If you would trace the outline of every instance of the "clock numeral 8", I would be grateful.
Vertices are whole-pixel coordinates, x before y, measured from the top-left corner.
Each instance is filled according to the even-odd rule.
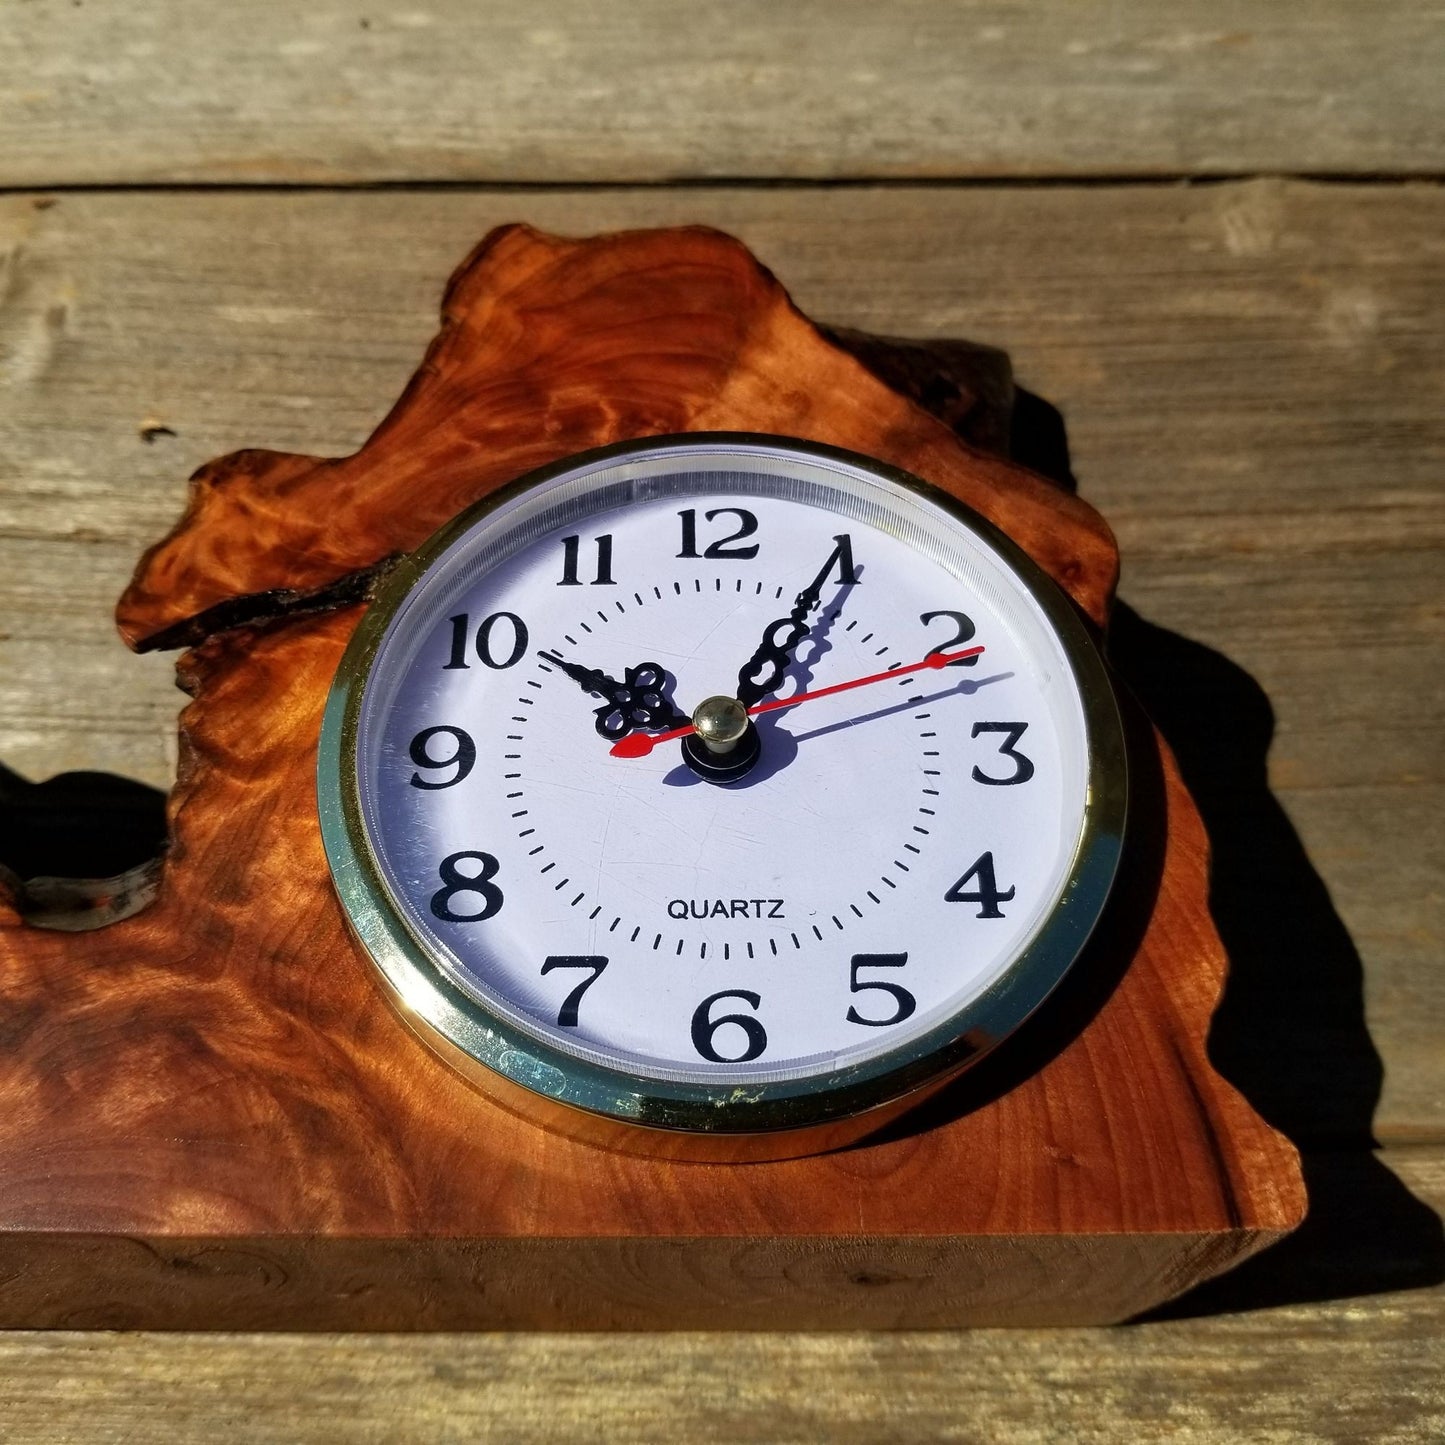
[[[470,922],[486,920],[500,911],[504,901],[502,892],[492,881],[501,866],[493,855],[478,851],[461,851],[445,857],[439,867],[439,877],[445,886],[431,896],[430,911],[438,919],[449,922]],[[454,911],[450,901],[459,894],[476,894],[482,901],[481,911],[463,913]],[[478,871],[469,875],[459,872],[458,864],[466,860],[475,861],[481,865]]]
[[[739,999],[755,1010],[760,1007],[761,999],[757,993],[744,990],[723,990],[703,1000],[694,1012],[691,1023],[692,1042],[700,1055],[711,1062],[724,1063],[739,1063],[753,1060],[761,1056],[767,1046],[767,1037],[763,1025],[757,1018],[741,1013],[724,1014],[716,1018],[710,1016],[711,1007],[722,999]],[[748,1040],[743,1054],[728,1058],[718,1052],[713,1043],[715,1032],[727,1024],[734,1024],[742,1029]]]

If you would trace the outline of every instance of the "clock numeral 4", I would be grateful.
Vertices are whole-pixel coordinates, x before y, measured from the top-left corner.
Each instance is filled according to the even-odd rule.
[[[501,866],[495,856],[479,851],[461,851],[445,857],[439,867],[439,877],[444,886],[431,896],[430,911],[438,919],[449,922],[473,922],[485,920],[500,911],[504,900],[503,893],[492,881]],[[468,893],[482,900],[480,911],[459,912],[452,908],[452,900]],[[480,864],[477,871],[467,874],[461,873],[459,865],[464,862]]]
[[[595,538],[596,556],[595,574],[589,585],[615,585],[612,574],[613,538],[611,534],[605,534]],[[581,539],[576,535],[563,537],[563,575],[558,585],[569,586],[580,585],[579,570]]]
[[[583,996],[607,967],[609,960],[606,956],[549,956],[542,965],[541,972],[544,976],[552,970],[560,968],[589,970],[588,976],[575,986],[563,1001],[556,1020],[559,1027],[574,1028],[578,1026],[579,1006]]]
[[[732,545],[758,532],[758,521],[754,514],[742,508],[724,507],[705,512],[705,520],[711,522],[721,516],[732,516],[738,519],[738,529],[726,536],[707,545],[701,556],[710,560],[745,560],[755,558],[759,551],[759,544],[739,546]],[[682,535],[682,550],[676,555],[683,559],[698,559],[696,510],[690,508],[679,511]]]
[[[761,1022],[753,1015],[738,1013],[723,1014],[713,1019],[711,1015],[712,1006],[722,1000],[739,999],[755,1011],[760,1007],[761,999],[757,993],[744,990],[723,990],[704,999],[694,1012],[691,1023],[691,1034],[693,1045],[701,1057],[715,1063],[737,1063],[751,1061],[762,1055],[767,1045],[767,1035]],[[730,1058],[720,1053],[714,1045],[714,1037],[717,1031],[730,1023],[742,1028],[747,1040],[745,1051]]]
[[[930,648],[926,656],[931,657],[971,642],[976,633],[976,626],[972,619],[960,611],[943,609],[920,613],[920,622],[926,627],[935,620],[941,618],[949,619],[953,625],[954,631],[948,639]],[[958,659],[947,665],[952,667],[975,666],[979,659],[975,656]]]
[[[976,903],[980,904],[979,918],[1001,918],[1005,916],[998,905],[1014,898],[1017,889],[1012,885],[1005,891],[1000,891],[997,885],[992,851],[987,851],[980,856],[969,869],[944,895],[945,901],[954,902]],[[965,891],[965,886],[973,880],[977,880],[977,887],[972,891]]]
[[[503,611],[488,616],[477,629],[474,645],[478,658],[489,668],[501,670],[514,666],[528,650],[529,634],[526,625],[516,614]],[[469,614],[460,614],[447,619],[453,627],[449,659],[444,665],[444,670],[468,669],[470,665],[467,659],[467,641],[470,628]],[[510,647],[504,656],[499,657],[493,646],[493,635],[499,624],[503,624],[496,643],[502,644],[510,637]]]
[[[473,769],[476,759],[476,747],[472,738],[463,729],[448,725],[440,725],[423,729],[413,738],[409,747],[409,756],[419,771],[413,773],[410,779],[411,786],[425,790],[438,790],[453,786],[463,781]],[[434,756],[430,748],[432,740],[447,734],[455,740],[455,746],[446,757]],[[438,771],[455,767],[455,773],[450,777],[433,782],[422,777],[422,771]]]
[[[1013,762],[1013,771],[1009,776],[997,777],[984,773],[976,764],[972,770],[972,778],[977,782],[993,786],[1007,786],[1021,784],[1033,777],[1035,770],[1033,761],[1016,750],[1016,746],[1029,725],[1023,722],[1003,722],[982,721],[973,723],[971,735],[975,739],[984,733],[1005,733],[1004,741],[999,744],[999,754]]]
[[[888,994],[894,999],[896,1006],[891,1016],[884,1018],[864,1017],[854,1006],[850,1006],[846,1015],[847,1021],[871,1027],[886,1027],[902,1022],[916,1011],[916,999],[906,988],[890,981],[860,979],[859,970],[865,968],[900,968],[906,965],[909,956],[906,952],[898,954],[861,954],[852,956],[850,968],[850,990],[854,993],[876,991]]]

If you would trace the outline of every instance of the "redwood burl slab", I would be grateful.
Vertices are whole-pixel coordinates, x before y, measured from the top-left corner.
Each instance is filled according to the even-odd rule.
[[[120,629],[135,648],[186,644],[180,766],[160,893],[143,913],[88,934],[43,931],[0,902],[0,1323],[85,1326],[919,1326],[971,1322],[1105,1321],[1137,1311],[1242,1258],[1296,1225],[1305,1207],[1295,1154],[1208,1065],[1203,1044],[1226,964],[1206,909],[1207,843],[1172,761],[1147,725],[1133,718],[1139,799],[1117,902],[1068,985],[1019,1039],[882,1140],[825,1157],[745,1166],[678,1164],[590,1149],[510,1116],[454,1076],[399,1025],[349,938],[329,882],[315,818],[315,748],[323,699],[377,571],[493,487],[571,452],[640,435],[701,429],[790,434],[871,453],[945,487],[1011,533],[1100,625],[1106,618],[1118,560],[1108,529],[1084,503],[965,441],[1000,435],[985,395],[999,383],[964,353],[822,334],[738,242],[701,228],[564,241],[512,226],[489,235],[448,286],[441,331],[391,415],[354,457],[326,460],[244,451],[202,469],[178,528],[146,555],[119,606]]]

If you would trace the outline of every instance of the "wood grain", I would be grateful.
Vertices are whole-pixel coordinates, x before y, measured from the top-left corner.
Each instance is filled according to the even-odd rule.
[[[770,1333],[301,1335],[41,1333],[0,1334],[0,1407],[13,1438],[41,1445],[149,1439],[160,1422],[177,1445],[223,1437],[240,1445],[329,1445],[339,1438],[365,1445],[406,1441],[681,1442],[723,1440],[784,1445],[977,1439],[1028,1442],[1058,1439],[1209,1445],[1238,1440],[1388,1440],[1400,1445],[1433,1445],[1445,1430],[1445,1391],[1440,1366],[1440,1292],[1398,1290],[1355,1299],[1098,1330],[789,1334]],[[1391,1150],[1383,1158],[1421,1199],[1445,1212],[1445,1152],[1431,1148]],[[1409,1246],[1387,1236],[1377,1241],[1399,1270],[1413,1267]]]
[[[1205,647],[1151,651],[1145,670],[1187,691],[1193,676],[1231,687],[1230,706],[1268,707],[1257,747],[1269,778],[1221,777],[1214,791],[1280,801],[1288,814],[1270,847],[1300,858],[1294,881],[1327,891],[1333,934],[1268,931],[1254,966],[1283,990],[1260,1012],[1288,1015],[1289,989],[1321,987],[1309,960],[1336,955],[1330,988],[1343,1018],[1364,1016],[1387,1067],[1353,1126],[1390,1139],[1445,1138],[1445,975],[1441,975],[1445,701],[1439,585],[1445,516],[1445,368],[1433,319],[1444,282],[1445,198],[1436,186],[1348,187],[1256,182],[1196,187],[574,193],[210,194],[13,197],[0,203],[0,247],[7,283],[0,305],[0,758],[32,778],[90,765],[170,785],[178,704],[169,659],[127,655],[107,617],[139,551],[172,522],[184,499],[184,475],[218,452],[253,443],[322,455],[353,450],[380,419],[434,326],[437,277],[489,226],[519,214],[562,232],[702,218],[739,233],[783,275],[811,314],[881,334],[982,337],[1011,351],[1023,384],[1063,406],[1074,472],[1122,539],[1125,599],[1148,621]],[[1338,1145],[1338,1029],[1331,1024],[1291,1064],[1317,1103],[1290,1119],[1296,1138]],[[1256,1041],[1261,1069],[1279,1049],[1268,1035]],[[1262,900],[1269,870],[1239,885]],[[142,441],[150,421],[177,433]]]
[[[514,226],[493,232],[451,280],[438,336],[396,407],[357,454],[331,462],[252,450],[219,460],[194,478],[187,515],[141,562],[117,612],[132,643],[195,642],[180,666],[188,707],[162,892],[148,910],[92,935],[55,934],[0,915],[0,978],[9,1043],[0,1061],[6,1323],[572,1325],[1035,1323],[1119,1319],[1220,1270],[1295,1227],[1305,1207],[1295,1154],[1208,1065],[1204,1040],[1226,965],[1206,910],[1207,841],[1171,758],[1145,724],[1136,726],[1134,829],[1113,905],[1080,966],[1022,1039],[890,1134],[853,1151],[738,1170],[603,1153],[523,1123],[468,1089],[397,1025],[346,931],[323,864],[312,789],[319,710],[358,614],[352,582],[518,472],[584,447],[644,433],[723,429],[782,432],[863,450],[928,477],[1007,529],[1097,622],[1105,617],[1117,568],[1111,537],[1093,510],[1040,478],[975,450],[819,334],[740,244],[701,227],[567,242]]]
[[[0,184],[15,186],[190,181],[234,184],[457,180],[524,182],[673,181],[684,178],[1073,177],[1287,173],[1433,175],[1445,169],[1440,77],[1445,61],[1437,8],[1427,0],[1361,7],[1357,0],[1315,0],[1307,6],[1224,0],[1203,13],[1189,0],[1055,0],[1038,6],[1013,0],[915,0],[887,6],[814,0],[679,9],[675,4],[434,0],[420,8],[387,9],[356,0],[321,0],[301,13],[278,0],[233,0],[219,11],[184,0],[125,6],[34,0],[8,7],[0,38]]]

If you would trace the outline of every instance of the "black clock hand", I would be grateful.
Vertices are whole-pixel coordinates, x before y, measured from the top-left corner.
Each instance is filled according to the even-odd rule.
[[[814,580],[798,594],[790,615],[770,623],[757,650],[739,672],[736,698],[748,709],[781,686],[793,651],[811,629],[807,617],[819,605],[823,585],[842,555],[844,580],[852,580],[851,556],[847,549],[847,538],[845,534],[834,538],[835,548]]]
[[[624,681],[620,682],[601,671],[570,662],[553,653],[539,651],[538,655],[576,681],[583,691],[605,699],[604,706],[594,710],[596,732],[605,739],[614,742],[638,729],[654,730],[681,725],[688,721],[665,695],[666,672],[658,663],[646,662],[625,668]]]

